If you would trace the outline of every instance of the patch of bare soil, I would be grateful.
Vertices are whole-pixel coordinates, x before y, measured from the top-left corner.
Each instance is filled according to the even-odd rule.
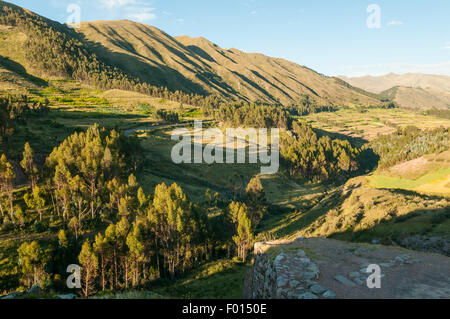
[[[423,170],[421,169],[425,168],[428,163],[428,160],[424,157],[420,157],[420,158],[406,162],[393,166],[390,170],[392,173],[400,175],[406,175],[416,171]]]

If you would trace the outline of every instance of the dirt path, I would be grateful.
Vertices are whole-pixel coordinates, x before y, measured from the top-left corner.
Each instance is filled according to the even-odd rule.
[[[23,240],[31,241],[35,240],[48,239],[56,239],[58,236],[58,234],[36,234],[26,235],[18,234],[20,235],[12,234],[3,234],[5,235],[0,235],[0,241],[12,240],[16,241]],[[104,233],[106,229],[105,227],[105,229],[91,232],[80,235],[79,238],[93,237],[99,233]]]
[[[169,129],[167,128],[181,127],[191,125],[195,122],[191,121],[188,121],[190,122],[186,122],[174,124],[163,124],[145,127],[137,128],[126,130],[125,130],[123,135],[128,136],[135,133],[139,131],[150,131],[163,128]],[[213,122],[215,121],[209,120],[204,120],[206,121],[202,121],[202,123],[208,123]]]
[[[400,248],[389,247],[378,245],[350,244],[332,240],[317,239],[305,241],[305,247],[313,252],[316,258],[311,258],[318,266],[320,270],[320,275],[318,283],[335,292],[338,297],[343,298],[450,298],[450,258],[440,255],[412,251]],[[381,288],[369,289],[367,285],[368,274],[364,274],[361,270],[371,264],[378,264],[381,268]],[[351,277],[355,272],[360,272],[359,278],[364,284],[346,285],[336,280],[336,276],[343,276],[355,282]]]

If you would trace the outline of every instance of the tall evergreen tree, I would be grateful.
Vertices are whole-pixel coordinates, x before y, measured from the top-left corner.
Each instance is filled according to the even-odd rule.
[[[5,155],[3,153],[0,159],[0,195],[2,198],[5,194],[8,200],[9,206],[9,211],[12,222],[14,219],[14,182],[16,175],[12,166],[8,161]],[[0,209],[3,216],[4,214],[5,207],[3,207],[2,201],[0,198]]]
[[[41,280],[45,274],[44,268],[47,261],[47,257],[46,253],[42,251],[38,241],[34,241],[29,244],[25,242],[20,246],[18,250],[19,260],[19,264],[21,268],[23,277],[25,283],[29,288],[34,285],[39,284]]]
[[[38,175],[38,170],[36,165],[34,161],[34,152],[29,143],[27,141],[24,148],[23,156],[23,160],[20,163],[31,183],[33,189],[34,189],[37,183]]]
[[[82,278],[82,290],[85,297],[89,296],[91,294],[95,291],[95,280],[97,276],[98,266],[98,258],[88,240],[86,240],[83,245],[80,253],[78,258],[81,266]]]

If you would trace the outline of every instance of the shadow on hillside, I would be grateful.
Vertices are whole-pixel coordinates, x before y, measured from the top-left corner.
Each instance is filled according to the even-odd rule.
[[[405,215],[393,217],[389,219],[383,219],[371,228],[357,231],[351,229],[338,233],[329,236],[329,238],[357,242],[371,242],[376,239],[378,244],[402,246],[402,242],[407,238],[415,236],[433,237],[437,235],[433,233],[434,229],[450,221],[450,210],[446,207],[429,209],[423,208],[412,211]],[[448,236],[450,232],[444,233],[439,232],[439,235]],[[434,251],[445,255],[445,252]],[[435,197],[426,197],[428,199]],[[437,199],[443,199],[438,197]]]
[[[6,57],[0,56],[0,66],[1,66],[23,77],[31,82],[36,85],[39,86],[47,87],[48,86],[48,82],[40,78],[34,76],[28,73],[27,72],[25,68],[20,64]]]
[[[204,59],[210,62],[217,63],[208,53],[199,47],[195,45],[190,45],[186,47],[192,52]]]
[[[314,128],[314,131],[320,136],[327,136],[334,139],[338,139],[345,140],[349,141],[353,146],[361,147],[370,141],[360,137],[355,137],[335,132],[331,132],[318,128]]]
[[[425,200],[430,201],[430,200],[439,201],[443,199],[444,197],[437,195],[432,195],[420,193],[412,190],[399,189],[387,188],[380,188],[378,189],[385,190],[386,190],[392,193],[400,195],[417,197],[423,199],[421,200]]]
[[[266,90],[260,86],[256,83],[245,76],[234,71],[229,71],[232,73],[243,81],[269,98],[274,102],[277,102],[277,99],[271,94]],[[285,94],[289,97],[289,95],[283,91],[281,91]]]
[[[166,87],[172,91],[179,90],[188,94],[193,93],[201,95],[208,95],[208,91],[204,89],[201,85],[187,78],[179,71],[166,65],[161,54],[147,44],[147,48],[156,56],[159,61],[142,55],[136,52],[125,39],[119,40],[112,40],[112,43],[129,52],[130,54],[115,52],[104,46],[99,42],[95,42],[88,39],[83,34],[79,34],[80,39],[88,46],[109,65],[116,66],[125,72],[151,85],[159,87]],[[154,40],[161,44],[166,49],[181,59],[184,63],[173,61],[190,72],[194,73],[197,79],[209,87],[213,87],[222,93],[225,97],[238,96],[240,95],[219,76],[210,72],[208,66],[199,60],[202,65],[192,60],[182,52],[176,50],[150,34]],[[186,50],[197,55],[197,53],[186,47]],[[201,73],[197,70],[203,70]],[[183,44],[178,43],[181,47]],[[97,32],[102,33],[96,29]]]
[[[159,87],[167,87],[170,91],[179,90],[188,93],[194,93],[203,95],[208,94],[200,85],[184,77],[179,71],[175,70],[147,57],[140,55],[132,49],[130,50],[128,46],[124,46],[123,41],[113,41],[114,44],[138,56],[137,57],[130,54],[115,52],[104,46],[101,43],[88,40],[83,34],[79,34],[80,39],[95,53],[100,57],[108,64],[119,68],[130,75],[139,79],[151,85]],[[141,60],[149,61],[147,63]]]
[[[52,115],[51,113],[50,118],[76,119],[120,119],[118,118],[125,119],[141,119],[148,118],[148,116],[137,114],[128,114],[109,112],[102,112],[94,111],[90,112],[75,110],[68,111],[64,110],[58,110],[54,109],[56,110],[52,110]]]
[[[270,81],[258,72],[253,70],[250,70],[254,75],[263,81],[270,84],[271,85],[281,92],[286,95],[289,99],[294,100],[294,98],[289,94],[278,86],[272,81]],[[274,78],[279,84],[283,86],[288,90],[290,90],[289,88],[275,77]]]
[[[287,209],[279,208],[276,210],[279,214],[269,216],[263,221],[258,230],[262,232],[269,231],[272,229],[278,229],[273,234],[275,238],[280,238],[294,235],[296,233],[311,226],[315,221],[326,214],[330,210],[342,204],[349,195],[348,193],[345,197],[339,189],[330,194],[326,194],[320,197],[318,204],[311,203],[305,204],[305,208],[298,211],[287,213]]]
[[[172,280],[161,278],[150,284],[150,288],[160,294],[174,298],[200,299],[205,298],[211,298],[220,299],[225,298],[229,299],[237,298],[241,298],[242,294],[245,276],[250,269],[250,266],[246,264],[235,264],[228,266],[220,266],[220,258],[216,261],[203,264],[200,268],[187,271],[184,275],[180,275],[177,279]],[[218,269],[210,269],[216,267]],[[215,267],[214,263],[218,264]]]

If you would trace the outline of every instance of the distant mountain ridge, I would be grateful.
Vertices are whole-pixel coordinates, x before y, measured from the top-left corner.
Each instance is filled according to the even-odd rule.
[[[446,109],[450,108],[450,76],[425,74],[411,73],[401,75],[392,73],[382,76],[347,77],[343,76],[338,77],[354,86],[370,92],[381,95],[392,100],[401,106],[410,108],[421,109],[428,109],[433,108],[442,109]]]
[[[403,107],[424,110],[433,109],[438,109],[443,110],[450,109],[450,92],[439,91],[431,89],[416,88],[410,87],[405,87],[397,86],[385,91],[380,94],[393,101],[399,105]]]
[[[450,76],[414,73],[400,74],[391,73],[383,76],[374,76],[352,77],[340,76],[338,77],[354,86],[358,87],[370,92],[376,93],[380,93],[397,86],[428,89],[450,92]]]

